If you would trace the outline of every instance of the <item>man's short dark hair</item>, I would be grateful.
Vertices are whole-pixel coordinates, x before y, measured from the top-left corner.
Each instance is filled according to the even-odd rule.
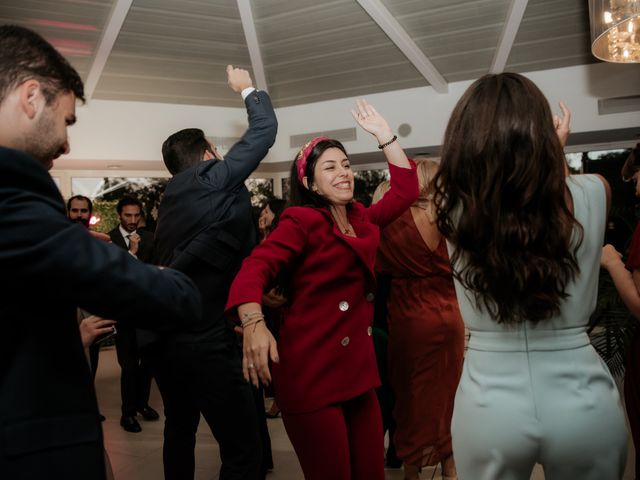
[[[59,52],[41,36],[30,30],[16,25],[2,25],[0,29],[0,103],[2,103],[10,90],[28,80],[34,79],[41,83],[44,97],[48,104],[52,102],[61,91],[73,92],[77,98],[84,102],[84,89],[82,80],[77,72]]]
[[[121,198],[117,204],[116,209],[119,216],[125,206],[135,205],[139,207],[141,212],[142,212],[143,208],[142,203],[136,198],[129,196],[125,196]]]
[[[87,203],[89,212],[91,214],[93,210],[93,206],[92,202],[88,197],[81,195],[76,195],[71,197],[70,197],[67,202],[67,213],[69,213],[71,206],[72,201],[77,200],[85,201]]]
[[[201,162],[206,151],[211,151],[211,146],[207,140],[202,130],[195,128],[189,128],[177,132],[168,137],[162,145],[162,152],[164,163],[171,174],[175,175]]]

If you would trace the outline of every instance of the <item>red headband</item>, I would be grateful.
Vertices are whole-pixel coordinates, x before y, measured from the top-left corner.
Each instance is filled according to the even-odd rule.
[[[321,141],[330,140],[330,138],[324,136],[320,136],[313,139],[304,145],[298,155],[296,159],[296,166],[298,178],[301,184],[305,175],[305,171],[307,166],[307,160],[309,155],[315,146]]]

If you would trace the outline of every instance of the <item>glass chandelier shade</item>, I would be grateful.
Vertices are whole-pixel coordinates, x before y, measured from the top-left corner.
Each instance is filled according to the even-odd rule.
[[[589,0],[589,5],[591,32],[592,52],[594,56],[603,61],[619,63],[640,63],[640,0]]]

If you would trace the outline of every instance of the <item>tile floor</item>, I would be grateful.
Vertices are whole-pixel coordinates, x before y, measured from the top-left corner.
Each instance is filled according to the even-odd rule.
[[[119,426],[120,412],[120,396],[119,371],[114,347],[102,348],[96,380],[96,386],[101,412],[107,417],[103,425],[106,446],[114,472],[115,480],[162,480],[162,420],[155,422],[140,421],[143,431],[139,433],[127,433]],[[296,456],[286,434],[281,419],[268,420],[272,443],[275,468],[268,476],[267,480],[302,480],[303,476]],[[218,447],[205,422],[201,421],[197,439],[196,454],[196,480],[217,480],[219,467]],[[162,413],[162,402],[154,383],[149,404]],[[425,480],[441,480],[439,469],[429,468],[422,472],[421,478]],[[386,470],[385,475],[386,480],[403,480],[402,470]],[[633,480],[633,450],[630,444],[630,458],[624,480]],[[541,468],[537,466],[530,480],[544,480],[544,475]]]

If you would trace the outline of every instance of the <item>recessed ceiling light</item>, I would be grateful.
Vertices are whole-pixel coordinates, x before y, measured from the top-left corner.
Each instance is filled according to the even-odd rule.
[[[116,164],[110,164],[105,168],[110,169],[118,169],[122,168],[122,165]]]

